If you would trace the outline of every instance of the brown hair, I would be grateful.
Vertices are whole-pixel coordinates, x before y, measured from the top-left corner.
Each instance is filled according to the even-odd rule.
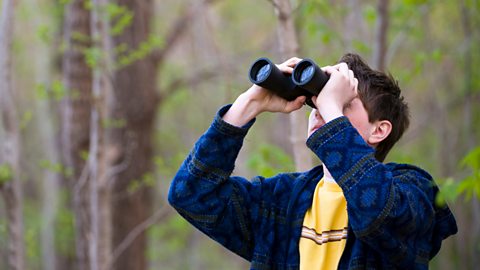
[[[366,109],[369,119],[371,123],[378,120],[388,120],[392,125],[392,132],[382,141],[376,146],[375,156],[378,161],[383,161],[388,153],[396,142],[400,139],[404,132],[409,127],[409,111],[408,106],[401,95],[401,91],[396,80],[389,74],[379,71],[371,69],[359,55],[347,53],[338,62],[345,62],[354,73],[358,81],[358,91],[359,97]]]

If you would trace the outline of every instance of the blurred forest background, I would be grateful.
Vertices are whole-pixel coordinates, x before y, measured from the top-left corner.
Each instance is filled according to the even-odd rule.
[[[429,170],[444,191],[438,202],[448,201],[458,221],[459,233],[445,241],[440,252],[431,264],[432,269],[476,269],[480,263],[480,80],[480,0],[241,0],[164,0],[160,1],[110,0],[0,0],[2,13],[0,19],[0,106],[1,111],[0,146],[0,269],[248,269],[248,263],[231,254],[187,224],[165,203],[170,181],[197,138],[207,129],[220,105],[229,103],[250,86],[247,76],[248,67],[256,58],[266,56],[279,63],[292,56],[312,58],[321,65],[333,64],[346,52],[358,52],[375,68],[389,71],[396,77],[411,108],[412,124],[387,160],[413,163]],[[304,149],[308,108],[294,115],[262,115],[250,132],[234,173],[250,177],[307,168],[320,162]]]

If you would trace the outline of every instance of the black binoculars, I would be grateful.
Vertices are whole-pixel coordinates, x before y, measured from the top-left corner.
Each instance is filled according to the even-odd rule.
[[[329,77],[326,73],[321,70],[319,66],[315,64],[315,62],[309,59],[305,59],[301,61],[295,66],[291,76],[280,71],[276,65],[271,62],[268,58],[258,58],[252,65],[249,71],[249,80],[253,83],[269,90],[281,97],[289,101],[294,100],[300,96],[307,96],[306,104],[314,108],[316,108],[311,99],[312,96],[317,96],[328,81]]]

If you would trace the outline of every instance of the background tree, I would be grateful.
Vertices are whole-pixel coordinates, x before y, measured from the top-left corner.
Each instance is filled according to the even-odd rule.
[[[100,4],[90,1],[27,0],[17,2],[14,10],[15,26],[8,51],[0,60],[10,59],[11,80],[13,84],[13,111],[2,105],[2,112],[17,114],[13,122],[17,127],[19,182],[25,196],[18,201],[24,206],[16,208],[18,218],[24,216],[24,230],[8,221],[6,200],[0,201],[0,268],[7,268],[14,257],[8,250],[15,236],[11,230],[23,231],[26,269],[92,269],[91,253],[97,257],[94,268],[229,269],[247,269],[248,263],[225,250],[189,225],[168,206],[165,199],[171,179],[194,143],[207,127],[220,106],[230,103],[249,86],[247,69],[255,59],[263,55],[279,62],[294,55],[311,58],[321,65],[333,64],[347,51],[359,53],[374,66],[394,74],[411,108],[412,120],[410,128],[387,160],[417,164],[431,172],[443,191],[438,203],[447,200],[454,210],[460,229],[459,234],[444,242],[440,253],[432,263],[432,269],[475,268],[478,250],[478,206],[480,158],[478,139],[480,135],[480,81],[474,66],[480,62],[480,7],[477,0],[456,1],[408,0],[401,1],[359,0],[247,1],[209,1],[173,0],[137,2],[124,0]],[[292,126],[307,120],[305,109],[292,123],[288,115],[265,114],[260,117],[246,139],[233,174],[250,177],[296,170],[295,164],[319,164],[318,159],[312,155],[298,159],[292,137],[305,139],[305,128]],[[0,179],[12,182],[13,168],[1,166]],[[108,85],[93,99],[92,88],[100,78]],[[96,19],[92,19],[94,4],[98,6]],[[98,120],[92,121],[92,111],[98,111]],[[0,37],[2,46],[7,45],[3,33]],[[93,233],[104,237],[92,240]]]
[[[288,0],[271,0],[278,20],[278,24],[277,28],[279,49],[282,61],[284,61],[292,57],[299,55],[299,47],[297,35],[294,22],[295,20],[290,1]],[[305,131],[307,128],[307,120],[305,117],[305,112],[303,109],[290,113],[289,117],[290,121],[290,141],[292,145],[295,166],[298,171],[305,171],[312,168],[311,155],[308,149],[304,147],[306,140]]]
[[[0,180],[0,186],[5,204],[6,217],[8,224],[8,254],[7,261],[10,269],[25,269],[25,263],[24,232],[23,217],[23,197],[19,163],[20,147],[18,120],[14,97],[14,87],[12,79],[12,65],[11,48],[13,40],[14,18],[14,2],[9,0],[5,0],[2,4],[0,23],[0,91],[1,98],[0,101],[1,124],[0,129],[0,169],[1,173]]]
[[[153,1],[141,1],[121,0],[116,3],[119,7],[125,8],[131,15],[131,22],[124,30],[112,37],[113,47],[118,48],[124,46],[126,50],[115,56],[118,67],[113,75],[114,94],[110,122],[119,124],[112,126],[109,139],[112,143],[112,151],[114,164],[120,168],[111,177],[113,192],[112,200],[113,210],[113,247],[118,246],[124,239],[127,234],[151,215],[152,203],[151,189],[153,165],[153,138],[154,122],[158,101],[156,92],[157,68],[153,55],[146,47],[157,46],[156,39],[151,30],[152,23],[151,21],[154,15]],[[115,262],[114,269],[147,269],[147,261],[144,255],[147,247],[147,239],[145,233],[141,233]],[[140,58],[137,54],[143,54]],[[131,187],[136,184],[136,188]]]
[[[63,163],[73,172],[67,176],[72,189],[72,204],[75,215],[75,222],[76,266],[78,270],[87,269],[89,260],[88,246],[90,227],[90,221],[88,191],[89,184],[86,167],[85,157],[90,146],[90,125],[92,102],[92,71],[88,64],[85,56],[87,51],[91,46],[90,11],[82,0],[75,0],[65,6],[64,26],[63,30],[66,48],[63,57],[62,65],[63,83],[67,91],[62,104],[62,123],[61,130]]]

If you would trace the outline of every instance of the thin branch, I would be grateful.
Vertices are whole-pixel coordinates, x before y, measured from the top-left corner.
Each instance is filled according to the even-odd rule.
[[[135,148],[134,144],[136,144],[135,140],[128,140],[132,142],[128,144],[127,143],[127,147],[124,160],[120,163],[112,167],[106,172],[107,185],[108,189],[112,187],[115,181],[115,176],[122,172],[126,170],[131,163],[131,162],[133,158],[133,149]]]
[[[268,0],[266,1],[270,2],[275,9],[280,10],[280,6],[273,0]]]
[[[108,265],[107,269],[112,269],[112,267],[116,261],[123,253],[136,239],[136,238],[153,225],[159,222],[168,216],[171,212],[169,206],[165,205],[159,209],[151,216],[143,222],[136,226],[124,239],[115,249],[111,257],[111,261]]]
[[[194,5],[185,9],[177,19],[168,32],[166,36],[165,47],[154,51],[153,56],[154,65],[156,66],[160,65],[165,57],[174,46],[180,39],[189,27],[190,23],[193,19],[195,14],[196,6]],[[204,4],[212,4],[219,0],[204,0]]]
[[[218,70],[214,70],[213,69],[209,70],[203,70],[193,75],[188,78],[179,78],[173,81],[165,87],[163,89],[167,89],[160,93],[160,101],[164,101],[164,99],[170,96],[177,91],[183,87],[189,85],[193,85],[198,84],[219,75]]]
[[[294,14],[298,12],[299,12],[300,9],[303,4],[304,4],[305,0],[301,0],[296,7],[292,8],[292,14]]]

